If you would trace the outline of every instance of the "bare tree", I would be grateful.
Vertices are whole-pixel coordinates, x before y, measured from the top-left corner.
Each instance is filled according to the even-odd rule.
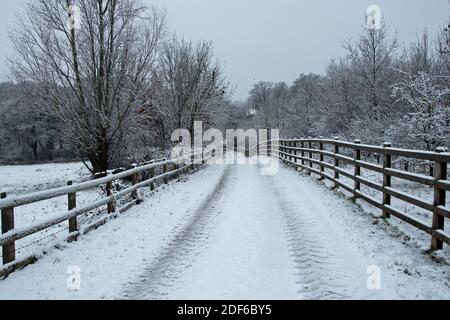
[[[152,75],[157,59],[157,49],[160,41],[164,35],[165,16],[154,8],[149,10],[138,0],[77,0],[80,15],[75,18],[72,0],[33,0],[28,3],[24,15],[20,17],[16,27],[11,32],[11,38],[16,54],[11,60],[12,75],[23,87],[31,101],[44,110],[60,119],[65,125],[64,134],[79,157],[90,159],[92,172],[103,172],[119,161],[123,154],[121,146],[127,143],[128,130],[137,114],[136,110],[145,103],[147,89],[152,79]],[[75,19],[81,19],[80,28],[76,28],[69,22]],[[31,82],[33,86],[25,85]],[[28,90],[31,86],[35,90]]]
[[[396,82],[399,76],[396,70],[399,66],[396,52],[399,46],[396,35],[391,39],[389,38],[386,26],[383,22],[380,29],[370,28],[366,28],[357,41],[345,43],[344,48],[348,51],[347,58],[350,64],[351,75],[355,94],[352,98],[352,105],[356,107],[354,120],[348,124],[348,130],[351,136],[355,138],[362,138],[369,143],[382,143],[385,139],[382,128],[388,127],[391,121],[398,117],[398,111],[392,107],[396,101],[396,97],[392,95],[392,87]],[[374,135],[372,130],[381,130]]]
[[[230,87],[224,75],[223,69],[220,63],[214,60],[212,49],[212,44],[208,42],[200,42],[197,46],[195,54],[195,63],[197,76],[195,77],[198,81],[195,86],[194,94],[191,101],[189,111],[189,129],[193,135],[195,121],[202,121],[207,126],[214,125],[218,116],[224,108],[228,106],[231,95]]]
[[[263,82],[261,81],[253,86],[252,90],[250,92],[249,102],[253,109],[256,114],[257,121],[259,125],[263,128],[270,129],[273,125],[273,119],[272,114],[274,106],[272,105],[272,101],[271,97],[274,85],[273,83],[269,82]]]
[[[447,26],[441,30],[438,34],[435,42],[437,55],[436,70],[436,74],[446,77],[448,82],[450,77],[450,21]]]
[[[292,115],[289,117],[297,120],[297,134],[298,134],[304,137],[316,135],[316,136],[321,134],[320,124],[321,120],[322,112],[325,106],[324,99],[324,92],[323,79],[320,75],[312,74],[301,74],[298,79],[295,80],[291,89],[292,97]]]
[[[425,29],[415,43],[411,44],[407,54],[407,68],[408,73],[416,75],[420,73],[425,73],[430,74],[434,65],[435,61],[435,55],[433,54],[433,50],[432,45],[428,31]]]
[[[396,37],[389,41],[386,27],[383,23],[380,29],[372,29],[368,28],[362,33],[357,41],[345,43],[344,47],[348,53],[347,57],[351,65],[353,74],[353,78],[360,94],[357,104],[361,112],[369,112],[389,107],[392,102],[392,99],[389,85],[394,83],[395,79],[395,54],[398,47],[398,42]]]
[[[186,128],[193,133],[195,121],[203,121],[206,126],[214,124],[214,119],[228,104],[231,93],[229,86],[225,78],[223,70],[219,62],[214,61],[211,43],[202,41],[196,45],[184,40],[180,40],[174,36],[171,40],[165,43],[162,50],[158,80],[158,89],[149,107],[150,115],[159,114],[154,120],[158,122],[166,137],[175,129]]]
[[[355,118],[357,114],[358,107],[354,98],[357,94],[357,90],[355,89],[352,69],[350,64],[346,59],[340,58],[338,61],[332,60],[327,67],[326,72],[326,79],[328,91],[327,95],[328,101],[328,111],[325,115],[325,124],[329,130],[329,133],[336,135],[342,134],[349,125]]]

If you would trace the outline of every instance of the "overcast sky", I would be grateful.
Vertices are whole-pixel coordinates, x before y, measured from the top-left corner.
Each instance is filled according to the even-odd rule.
[[[379,6],[392,33],[397,31],[401,42],[407,43],[415,39],[417,34],[427,27],[434,35],[439,28],[447,23],[450,15],[450,5],[448,0],[270,0],[143,0],[149,5],[157,5],[167,10],[169,23],[173,30],[188,39],[197,40],[201,39],[213,41],[216,55],[223,63],[231,83],[236,86],[235,99],[245,98],[253,83],[260,80],[292,82],[300,73],[323,72],[328,61],[343,54],[342,41],[355,37],[361,32],[364,14],[368,6],[374,4]],[[27,0],[1,0],[0,23],[0,79],[5,81],[7,74],[6,57],[12,53],[6,31],[14,24],[16,12],[20,11]]]

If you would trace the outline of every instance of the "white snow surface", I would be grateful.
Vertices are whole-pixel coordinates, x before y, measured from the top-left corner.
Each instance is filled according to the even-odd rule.
[[[0,166],[0,191],[6,191],[10,194],[20,194],[43,190],[51,188],[65,186],[68,181],[79,182],[90,179],[90,173],[82,162],[73,162],[71,163],[54,163],[35,165]]]
[[[68,181],[72,181],[75,183],[86,181],[91,179],[90,173],[82,162],[74,162],[72,163],[61,163],[30,165],[0,166],[0,192],[7,192],[8,196],[23,194],[46,190],[59,187],[66,186]],[[15,228],[20,229],[53,218],[59,214],[67,212],[68,204],[67,196],[63,196],[15,208],[14,212],[15,224]],[[68,236],[68,222],[64,222],[55,226],[20,240],[16,242],[16,257],[20,259],[24,258],[36,252],[52,243],[60,241]],[[82,206],[87,205],[103,197],[103,191],[99,188],[77,192],[77,206]],[[95,219],[95,211],[80,218],[80,223],[88,223]]]
[[[450,269],[447,263],[422,252],[413,242],[404,241],[403,234],[392,225],[364,212],[360,206],[353,204],[314,179],[300,174],[293,169],[281,167],[276,176],[261,176],[260,165],[211,165],[152,194],[147,193],[144,202],[95,231],[83,236],[75,243],[62,245],[42,257],[37,263],[11,275],[0,283],[0,299],[244,299],[450,299]],[[67,290],[67,269],[71,266],[78,266],[81,271],[81,291]],[[369,290],[367,268],[374,265],[381,270],[381,290]]]

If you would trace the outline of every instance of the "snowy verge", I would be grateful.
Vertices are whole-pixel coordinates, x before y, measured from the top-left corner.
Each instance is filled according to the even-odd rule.
[[[449,264],[444,259],[436,258],[444,256],[448,259],[448,252],[442,251],[434,255],[430,255],[421,250],[418,244],[412,241],[410,237],[389,221],[385,221],[366,211],[359,205],[351,203],[340,191],[333,192],[324,184],[320,182],[315,178],[301,174],[296,174],[294,169],[282,167],[275,180],[279,189],[283,191],[294,203],[302,200],[301,194],[309,194],[308,198],[318,202],[323,209],[315,213],[324,224],[332,225],[335,232],[347,242],[352,244],[373,265],[378,266],[381,270],[382,282],[396,292],[396,296],[400,299],[404,298],[413,299],[450,299],[450,271]]]
[[[134,279],[137,275],[142,264],[156,255],[160,247],[170,240],[173,228],[183,224],[204,196],[213,188],[223,171],[224,166],[210,166],[187,178],[188,179],[164,188],[146,198],[145,202],[113,220],[109,221],[106,225],[91,233],[84,236],[74,243],[61,245],[60,250],[54,250],[37,262],[21,271],[11,275],[6,279],[0,282],[0,299],[109,299],[114,298],[126,282]],[[70,291],[66,285],[70,275],[65,272],[75,270],[73,266],[81,270],[81,291]]]
[[[0,191],[16,195],[44,190],[51,188],[59,187],[67,185],[67,181],[82,182],[90,179],[90,173],[82,162],[74,162],[72,163],[55,163],[32,165],[0,166]]]

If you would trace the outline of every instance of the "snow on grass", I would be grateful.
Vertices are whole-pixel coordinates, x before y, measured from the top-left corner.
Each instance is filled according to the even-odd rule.
[[[398,178],[392,177],[391,185],[395,189],[406,193],[411,196],[416,197],[432,204],[433,203],[434,189],[428,186]],[[401,232],[405,234],[405,237],[414,242],[423,250],[429,249],[431,241],[430,236],[411,225],[395,217],[393,217],[388,221],[397,228]],[[391,205],[400,211],[411,215],[431,225],[433,213],[398,199],[392,196],[391,199]],[[366,179],[379,184],[383,185],[383,175],[367,169],[361,168],[361,176]],[[367,186],[361,183],[361,191],[365,194],[375,199],[381,203],[382,201],[382,193]],[[367,212],[379,217],[382,215],[381,210],[369,204],[361,199],[357,199],[357,203]],[[338,180],[353,188],[354,184],[352,179],[341,175]],[[341,166],[342,169],[353,175],[354,168],[350,165],[346,166]],[[446,207],[450,208],[450,196],[446,197]],[[354,196],[345,190],[339,190],[348,197]],[[450,230],[450,225],[447,219],[444,231]],[[333,175],[333,170],[325,168],[326,173]],[[326,179],[326,184],[329,186],[335,185]],[[445,244],[446,250],[450,250],[449,246]]]
[[[67,185],[68,181],[80,182],[90,179],[90,174],[86,167],[81,162],[76,162],[72,163],[57,163],[33,165],[13,166],[0,166],[0,191],[6,191],[10,194],[15,194],[15,195],[38,191]]]
[[[91,176],[89,172],[82,163],[71,163],[45,164],[20,166],[0,166],[0,191],[6,191],[9,196],[46,190],[67,185],[68,180],[75,183],[89,180]],[[56,198],[38,202],[23,206],[14,208],[15,228],[25,228],[33,224],[47,220],[57,215],[68,211],[68,200],[66,196]],[[45,248],[50,244],[65,239],[68,235],[68,221],[39,232],[16,242],[16,259],[24,258]],[[99,199],[104,195],[100,188],[77,192],[77,206],[81,207],[91,203]],[[82,216],[79,221],[82,224],[90,222],[98,210],[89,214]]]
[[[95,231],[83,236],[75,243],[61,245],[59,249],[52,250],[49,254],[44,256],[37,263],[9,276],[6,280],[0,281],[0,299],[7,299],[11,298],[28,299],[34,298],[43,299],[111,299],[117,297],[122,288],[127,281],[133,281],[140,271],[141,265],[156,257],[164,244],[170,241],[176,229],[184,224],[204,196],[213,188],[223,171],[223,166],[213,166],[205,169],[188,178],[185,182],[175,183],[145,198],[145,202],[106,224]],[[66,283],[69,276],[66,272],[69,266],[78,266],[81,270],[81,291],[68,291]]]

